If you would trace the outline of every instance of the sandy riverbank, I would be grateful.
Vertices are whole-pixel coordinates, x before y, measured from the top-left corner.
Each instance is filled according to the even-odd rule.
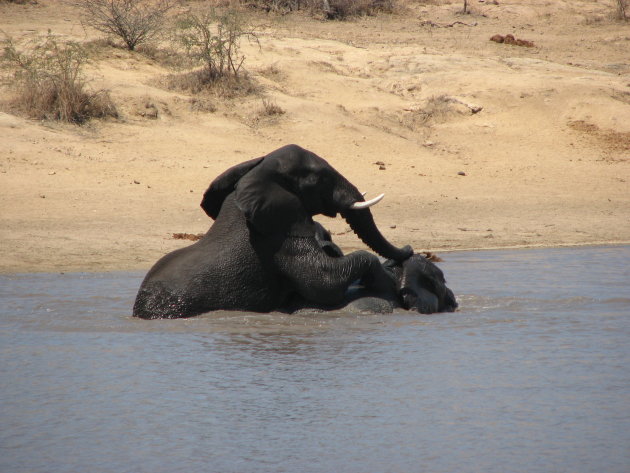
[[[190,242],[172,239],[172,233],[204,233],[212,223],[198,206],[204,191],[213,178],[228,167],[292,142],[318,153],[369,195],[385,192],[387,198],[373,210],[382,232],[396,245],[410,244],[417,250],[432,250],[629,243],[630,235],[630,25],[611,20],[611,1],[549,1],[473,2],[473,15],[456,15],[461,2],[412,3],[404,14],[385,15],[348,22],[322,22],[297,14],[273,20],[260,33],[260,46],[243,43],[247,69],[261,91],[255,96],[213,103],[212,111],[199,111],[192,96],[159,87],[159,79],[170,71],[145,55],[106,47],[87,71],[93,86],[109,89],[122,117],[117,120],[94,121],[83,127],[33,121],[6,112],[0,113],[0,272],[147,269],[160,255]],[[51,30],[66,37],[86,42],[99,36],[82,28],[72,2],[53,0],[33,5],[0,4],[0,29],[20,40]],[[350,250],[363,247],[342,219],[321,219],[343,249]],[[488,41],[493,34],[509,34],[534,42],[534,47],[521,47]],[[284,115],[270,117],[260,113],[263,97],[283,108]],[[9,97],[9,89],[3,88],[0,97]]]

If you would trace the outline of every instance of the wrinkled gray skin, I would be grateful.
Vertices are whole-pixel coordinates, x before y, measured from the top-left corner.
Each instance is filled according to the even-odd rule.
[[[332,310],[356,313],[370,313],[374,314],[391,313],[395,309],[404,309],[426,314],[441,312],[453,312],[458,306],[454,294],[447,286],[443,273],[437,266],[422,255],[414,255],[401,263],[394,260],[387,260],[382,263],[384,270],[390,274],[396,281],[396,290],[387,294],[375,294],[363,285],[362,281],[355,281],[349,288],[342,302],[334,306],[328,306],[303,300],[297,295],[292,298],[283,310],[289,312],[327,311]],[[316,233],[316,239],[324,251],[332,257],[343,257],[343,252],[332,240],[329,232],[320,225]]]
[[[177,250],[161,258],[148,273],[141,285],[133,309],[133,315],[144,319],[188,317],[215,310],[236,310],[266,312],[281,309],[294,294],[307,301],[334,307],[342,303],[351,284],[358,279],[371,294],[387,297],[397,292],[396,279],[380,262],[377,256],[366,251],[334,256],[327,254],[316,238],[318,227],[311,217],[320,214],[332,217],[341,214],[361,240],[377,254],[401,263],[413,255],[411,247],[396,248],[384,238],[376,226],[369,209],[354,210],[350,208],[354,203],[364,201],[362,194],[322,158],[295,145],[288,145],[265,156],[236,165],[216,178],[205,193],[201,205],[204,210],[215,222],[203,238],[191,246]]]

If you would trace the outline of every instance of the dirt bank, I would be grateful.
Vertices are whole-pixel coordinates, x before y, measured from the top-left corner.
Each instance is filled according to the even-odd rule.
[[[473,2],[473,14],[457,15],[461,2],[411,3],[405,12],[345,22],[322,22],[297,14],[269,20],[260,33],[260,45],[244,43],[245,65],[260,91],[254,96],[199,105],[199,99],[160,87],[161,78],[171,71],[145,55],[105,46],[87,71],[93,86],[109,89],[122,118],[98,121],[80,127],[25,119],[9,113],[0,113],[0,272],[147,269],[161,254],[190,243],[172,238],[172,233],[204,233],[211,223],[199,207],[202,194],[213,178],[228,167],[292,142],[318,153],[371,196],[384,191],[387,198],[374,209],[375,219],[391,242],[424,250],[630,243],[630,25],[611,20],[612,1],[527,1]],[[85,42],[100,36],[81,27],[76,9],[68,2],[52,0],[33,5],[0,4],[0,29],[20,40],[48,31]],[[321,219],[346,251],[363,247],[341,219]],[[533,42],[531,48],[489,41],[495,33]],[[261,112],[263,97],[276,104],[286,113],[272,116]]]

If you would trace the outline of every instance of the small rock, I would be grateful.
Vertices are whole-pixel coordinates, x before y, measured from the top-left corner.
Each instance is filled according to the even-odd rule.
[[[386,170],[386,167],[384,165],[380,165],[379,168],[379,170]]]
[[[133,183],[135,184],[139,184],[141,183],[137,180],[133,180]]]
[[[458,173],[459,176],[465,176],[468,174],[464,173],[466,172],[460,171]]]
[[[394,225],[391,225],[390,228],[392,229],[394,229],[398,226]]]

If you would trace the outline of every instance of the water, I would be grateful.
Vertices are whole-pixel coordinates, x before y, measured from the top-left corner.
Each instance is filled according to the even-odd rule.
[[[108,472],[240,472],[484,472],[606,472],[628,473],[630,466],[630,247],[448,253],[442,267],[462,306],[455,314],[366,316],[336,314],[300,316],[223,313],[176,321],[141,321],[128,316],[142,273],[4,275],[0,279],[0,465],[1,473]]]

